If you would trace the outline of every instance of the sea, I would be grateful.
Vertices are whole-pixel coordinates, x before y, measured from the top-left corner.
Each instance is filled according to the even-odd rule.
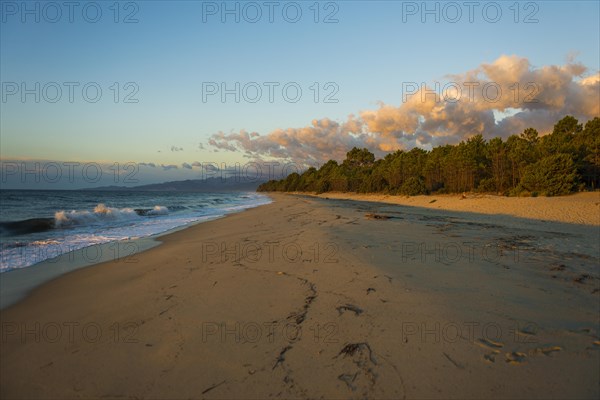
[[[207,193],[189,192],[90,191],[0,190],[0,275],[12,270],[26,268],[80,249],[96,248],[107,243],[132,240],[154,236],[193,224],[203,222],[272,202],[267,196],[249,192]],[[89,250],[90,257],[94,257],[95,251]]]

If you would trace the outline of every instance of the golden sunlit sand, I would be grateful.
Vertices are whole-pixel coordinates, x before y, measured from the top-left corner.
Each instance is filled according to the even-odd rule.
[[[524,218],[580,224],[593,225],[600,225],[600,192],[591,192],[577,193],[569,196],[547,197],[510,197],[485,194],[468,194],[405,196],[396,196],[376,194],[364,194],[332,192],[317,195],[322,198],[359,200],[444,210],[513,216]]]

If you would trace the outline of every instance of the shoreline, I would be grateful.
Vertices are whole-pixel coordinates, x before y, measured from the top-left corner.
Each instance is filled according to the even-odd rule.
[[[64,253],[56,257],[42,261],[26,267],[18,268],[0,274],[0,311],[18,303],[24,299],[35,289],[45,284],[77,270],[94,266],[105,263],[116,262],[120,260],[127,262],[135,261],[135,256],[147,250],[161,245],[160,237],[174,232],[169,231],[162,234],[133,239],[118,240],[89,246]],[[93,254],[90,256],[90,249],[94,249]],[[173,231],[177,231],[176,227]]]
[[[97,266],[101,264],[115,262],[123,259],[127,262],[132,262],[132,257],[163,244],[161,239],[199,224],[207,223],[263,206],[254,207],[177,227],[151,236],[103,243],[71,251],[27,267],[7,271],[0,282],[1,290],[0,311],[23,300],[36,288],[79,269]],[[272,200],[270,204],[274,201],[270,195],[277,194],[312,197],[327,200],[343,200],[370,203],[377,203],[428,209],[443,212],[463,212],[471,214],[490,215],[497,217],[506,217],[523,218],[522,210],[510,208],[508,213],[490,213],[488,208],[483,208],[483,213],[473,212],[473,203],[467,200],[494,202],[498,199],[519,199],[512,197],[471,194],[464,198],[459,195],[446,194],[437,196],[427,195],[418,196],[363,194],[340,192],[331,192],[320,194],[305,192],[268,192],[262,194]],[[577,196],[580,204],[584,204],[587,209],[575,213],[579,215],[590,210],[591,206],[600,206],[600,192],[591,192],[551,198],[560,200],[563,205]],[[535,223],[554,222],[576,223],[572,215],[568,215],[562,210],[556,210],[548,219],[531,218]],[[85,254],[92,248],[100,248],[100,256],[90,260]],[[103,251],[117,244],[117,250],[112,250],[113,256],[107,255],[110,251]],[[600,225],[600,213],[597,222],[590,221],[585,225]],[[121,256],[120,245],[124,245],[125,258]],[[50,271],[37,272],[42,268],[50,267]],[[521,199],[549,199],[543,197]],[[482,212],[482,207],[474,208]],[[19,288],[10,287],[15,284]],[[64,258],[68,261],[61,262]],[[555,217],[561,215],[560,219]]]
[[[74,271],[84,268],[93,267],[101,264],[115,262],[122,260],[126,263],[136,262],[135,256],[148,250],[163,244],[162,238],[183,230],[188,229],[196,225],[217,220],[232,214],[241,213],[253,208],[260,207],[259,205],[231,213],[216,216],[182,225],[153,235],[131,239],[117,240],[88,246],[61,254],[26,267],[18,268],[4,272],[0,276],[0,311],[18,303],[24,299],[34,290],[39,287]],[[90,257],[90,248],[95,250]]]
[[[343,192],[328,192],[320,194],[308,192],[291,192],[282,194],[302,195],[326,199],[366,201],[404,206],[417,207],[446,211],[467,212],[477,214],[518,217],[541,221],[560,222],[600,226],[600,191],[578,193],[566,196],[546,197],[510,197],[486,194],[476,194],[470,193],[464,198],[459,194],[425,195],[413,196],[374,194],[363,194]]]
[[[529,227],[527,221],[488,221],[485,216],[365,202],[270,194],[274,202],[180,230],[162,237],[163,244],[137,254],[137,263],[110,262],[76,270],[37,287],[26,299],[1,311],[0,390],[3,398],[153,397],[158,398],[366,398],[517,398],[530,397],[597,398],[600,344],[597,322],[598,278],[595,268],[594,226],[550,222]],[[476,251],[457,258],[450,253],[434,251],[439,245],[448,250],[464,243]],[[388,220],[375,220],[365,217],[372,212],[395,216]],[[424,254],[412,244],[427,243]],[[484,249],[501,249],[495,256]],[[572,239],[583,247],[571,247]]]

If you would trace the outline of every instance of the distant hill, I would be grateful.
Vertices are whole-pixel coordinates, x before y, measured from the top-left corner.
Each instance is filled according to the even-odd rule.
[[[220,179],[222,178],[208,178],[205,179],[174,181],[152,184],[131,187],[121,186],[105,186],[93,188],[83,189],[89,191],[158,191],[181,192],[217,192],[240,191],[256,191],[257,187],[266,181],[262,180],[251,181],[245,180],[236,181],[234,178]]]

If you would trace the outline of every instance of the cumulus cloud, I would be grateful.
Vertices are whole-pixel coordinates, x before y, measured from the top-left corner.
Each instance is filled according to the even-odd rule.
[[[264,136],[254,132],[241,131],[236,133],[226,133],[220,132],[212,136],[209,141],[210,145],[218,149],[230,151],[242,150],[247,158],[254,158],[267,157],[297,160],[305,160],[306,162],[321,161],[321,155],[326,153],[329,158],[343,157],[349,148],[367,143],[377,144],[378,137],[364,132],[364,124],[351,115],[345,123],[339,123],[329,119],[313,120],[310,126],[299,128],[278,129]]]
[[[167,171],[173,169],[178,169],[178,166],[176,165],[171,164],[165,165],[166,164],[161,164],[162,169],[165,171]]]
[[[356,116],[350,115],[346,121],[338,122],[329,119],[313,120],[308,127],[279,129],[264,135],[244,130],[231,133],[219,132],[211,136],[208,143],[212,148],[226,151],[243,152],[246,158],[275,158],[307,162],[323,162],[329,159],[343,159],[347,151],[355,146],[368,148],[379,156],[394,150],[456,143],[479,133],[487,139],[494,137],[505,137],[522,132],[526,127],[534,127],[543,134],[549,132],[555,122],[566,115],[572,115],[584,122],[600,114],[600,75],[570,58],[565,65],[553,65],[534,68],[527,58],[503,55],[491,63],[485,63],[470,71],[446,76],[443,82],[407,82],[404,88],[406,97],[401,105],[380,104],[379,109],[362,111]]]
[[[188,169],[192,169],[192,165],[188,164],[190,163],[184,162],[182,163],[182,167]]]
[[[140,165],[138,166],[144,166],[154,168],[156,168],[156,164],[151,162],[149,163],[142,162],[138,164]]]

